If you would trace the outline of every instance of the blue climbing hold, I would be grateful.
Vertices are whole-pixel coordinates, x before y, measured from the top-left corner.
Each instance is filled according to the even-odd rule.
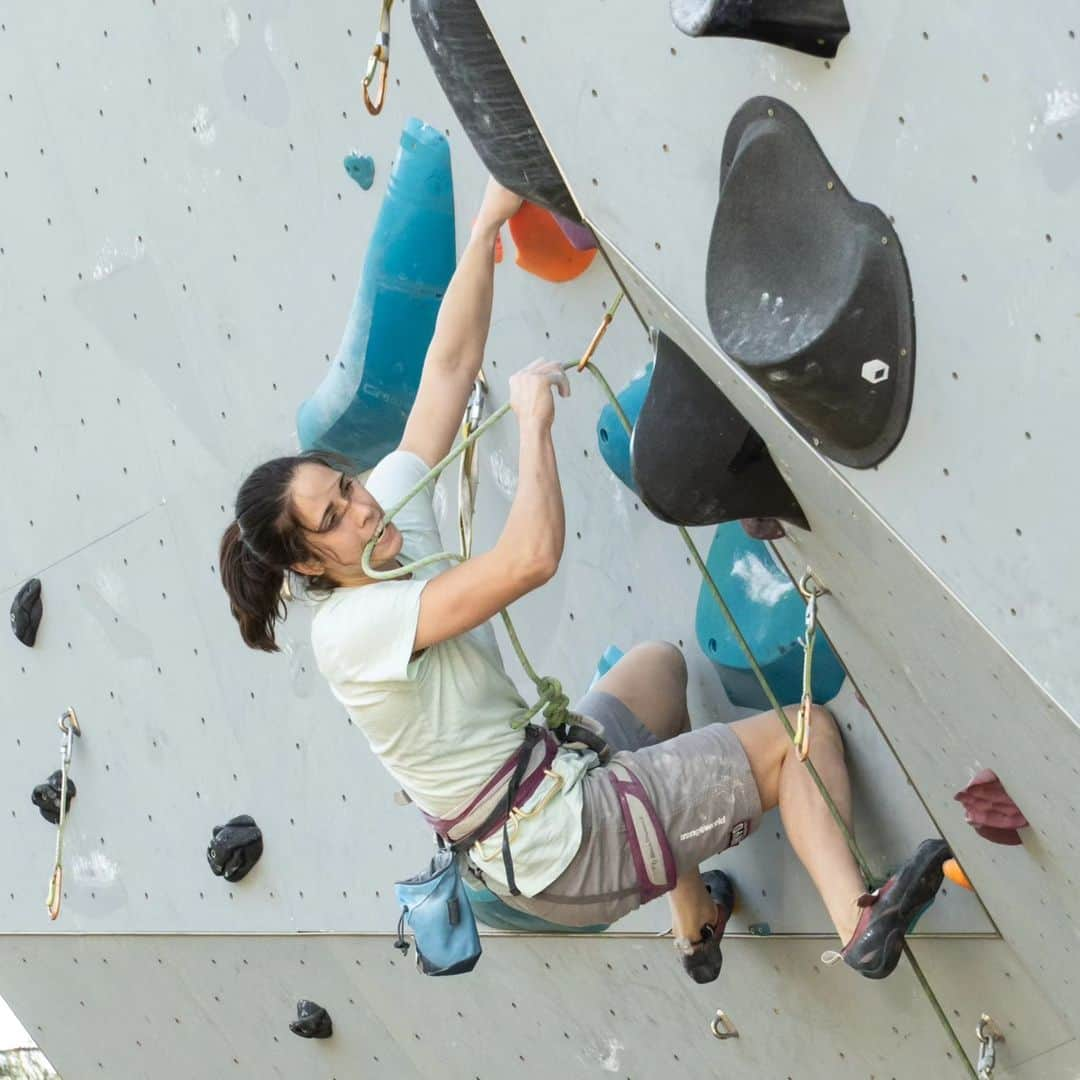
[[[369,190],[373,185],[375,173],[375,162],[370,156],[351,154],[344,159],[344,165],[347,172],[358,185],[364,190]]]
[[[364,263],[361,279],[338,352],[324,380],[297,412],[297,432],[301,449],[329,449],[351,457],[360,471],[371,467],[398,445],[418,387],[424,358],[433,333],[439,306],[455,267],[455,229],[449,146],[442,133],[412,117],[406,123]]]
[[[602,655],[598,663],[593,677],[590,683],[590,690],[595,684],[602,677],[621,660],[624,654],[616,645],[609,645]]]
[[[637,494],[638,490],[632,475],[630,456],[630,434],[626,432],[614,407],[609,403],[602,409],[597,425],[597,436],[600,452],[607,465],[626,486]],[[651,360],[641,373],[616,395],[618,401],[632,427],[635,425],[648,392],[655,363]]]
[[[781,704],[797,703],[801,699],[804,651],[799,642],[805,631],[805,603],[787,573],[776,562],[767,544],[749,537],[736,521],[718,526],[707,559],[707,566],[734,618]],[[701,583],[696,616],[696,637],[704,653],[718,666],[727,695],[734,705],[766,709],[770,706],[739,644],[730,630],[706,582]],[[836,695],[844,679],[844,671],[824,636],[819,631],[814,650],[811,688],[814,702],[822,705]]]

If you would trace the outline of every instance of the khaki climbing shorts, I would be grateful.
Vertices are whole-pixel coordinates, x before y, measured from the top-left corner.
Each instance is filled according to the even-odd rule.
[[[593,717],[604,726],[606,739],[614,751],[612,760],[622,762],[638,777],[654,805],[674,855],[677,873],[696,870],[702,861],[741,842],[754,830],[762,814],[759,793],[745,752],[735,733],[725,723],[715,723],[660,742],[619,698],[603,692],[591,691],[574,707],[577,712]],[[500,885],[487,882],[508,905],[565,927],[610,924],[640,906],[639,884],[616,791],[603,765],[590,771],[583,780],[582,840],[576,856],[559,876],[536,897],[508,897]]]

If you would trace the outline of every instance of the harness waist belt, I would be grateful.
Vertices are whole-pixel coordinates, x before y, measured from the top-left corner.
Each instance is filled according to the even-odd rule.
[[[443,820],[424,812],[424,817],[439,836],[459,850],[467,850],[477,842],[491,836],[500,829],[511,808],[505,804],[510,783],[523,755],[527,755],[528,763],[516,789],[512,805],[514,809],[520,807],[532,796],[543,780],[556,755],[559,744],[552,732],[530,725],[525,728],[525,742],[494,774],[461,812]]]

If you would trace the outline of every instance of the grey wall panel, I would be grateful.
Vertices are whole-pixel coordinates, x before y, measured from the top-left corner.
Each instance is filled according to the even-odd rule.
[[[1077,732],[1074,723],[840,476],[820,459],[700,334],[638,276],[612,245],[608,247],[614,266],[633,294],[646,320],[662,328],[705,369],[766,440],[780,470],[808,509],[812,532],[794,531],[775,546],[793,576],[810,567],[831,592],[821,603],[822,622],[931,814],[968,872],[992,918],[1030,971],[1063,1002],[1075,997],[1074,957],[1078,944],[1076,820]],[[994,768],[1031,822],[1023,847],[1003,848],[982,840],[966,824],[953,795],[982,768]],[[1032,918],[1032,897],[1038,897],[1040,911],[1054,912],[1047,922]]]
[[[953,1078],[965,1075],[908,969],[873,987],[845,969],[824,969],[818,941],[742,939],[729,942],[721,983],[697,987],[678,970],[669,941],[493,937],[469,982],[425,979],[391,949],[389,937],[165,936],[30,937],[2,939],[3,991],[20,1013],[40,1018],[30,1030],[67,1080],[89,1075],[172,1080],[196,1069],[212,1076],[324,1077],[445,1075],[452,1078],[568,1075],[780,1077],[805,1074],[837,1077]],[[979,1009],[988,1008],[1009,1033],[1000,1061],[1008,1067],[1061,1044],[1068,1036],[1051,1014],[1038,1015],[1039,991],[1018,971],[1006,1002],[970,979],[956,983],[956,996],[943,997],[973,1054]],[[934,942],[946,967],[986,975],[1010,965],[1009,950],[1000,941]],[[298,997],[314,999],[331,1013],[335,1034],[327,1041],[303,1041],[287,1031]],[[740,1031],[740,1038],[718,1043],[707,1030],[717,1008],[723,1008]],[[136,996],[101,993],[101,978],[140,989]],[[33,984],[11,976],[32,966],[39,977]]]
[[[59,711],[74,704],[87,727],[72,762],[79,795],[67,828],[67,899],[59,927],[66,930],[382,929],[397,917],[389,884],[424,862],[430,844],[413,811],[393,807],[392,786],[315,671],[302,607],[280,631],[285,655],[265,657],[242,647],[215,575],[216,545],[239,480],[256,462],[294,449],[293,413],[335,352],[402,122],[413,111],[451,132],[460,242],[464,243],[484,177],[409,30],[395,35],[391,96],[378,122],[358,113],[356,71],[366,55],[369,27],[338,11],[317,28],[287,7],[236,12],[195,8],[182,19],[168,8],[114,20],[76,9],[55,25],[22,8],[0,37],[13,87],[4,167],[16,198],[3,201],[4,289],[17,356],[1,434],[21,492],[5,548],[3,603],[31,573],[43,577],[46,615],[35,651],[3,637],[3,663],[16,676],[5,739],[3,845],[15,854],[3,925],[12,931],[41,928],[54,834],[29,803],[29,789],[56,768]],[[671,530],[654,521],[598,458],[594,423],[605,398],[586,377],[560,407],[556,432],[569,520],[566,558],[555,581],[514,608],[533,661],[581,694],[603,649],[658,637],[676,641],[688,655],[694,723],[733,717],[715,671],[695,646],[693,616],[699,582]],[[572,357],[586,344],[617,285],[599,262],[573,285],[552,286],[517,270],[508,236],[487,352],[493,407],[503,401],[509,374],[536,356]],[[771,818],[758,839],[725,861],[744,887],[743,924],[766,923],[775,931],[829,931],[820,903]],[[855,755],[869,775],[894,777],[886,800],[859,797],[870,851],[884,873],[911,843],[934,830],[871,728],[859,723]],[[495,541],[515,491],[516,435],[508,422],[484,438],[476,545]],[[203,854],[213,824],[250,812],[265,831],[266,856],[249,878],[234,889],[209,875]],[[596,358],[617,389],[640,370],[651,355],[644,335],[625,306]],[[973,898],[957,896],[930,915],[931,929],[988,929]],[[340,166],[349,151],[373,153],[377,187],[362,193]],[[626,930],[666,930],[667,905],[655,904],[623,921]],[[444,536],[454,543],[455,483],[448,477],[439,504]],[[506,661],[526,693],[530,689],[504,640]]]
[[[1073,717],[1080,716],[1080,677],[1073,662],[1080,634],[1072,588],[1061,588],[1062,568],[1071,565],[1077,503],[1066,496],[1073,407],[1080,389],[1072,359],[1080,342],[1074,297],[1080,280],[1080,222],[1074,205],[1080,173],[1080,111],[1075,73],[1080,43],[1071,4],[1044,5],[1035,21],[1021,8],[997,7],[990,19],[968,5],[852,4],[852,32],[831,62],[751,42],[686,38],[673,28],[663,3],[630,8],[565,1],[535,8],[485,3],[485,14],[583,210],[695,327],[709,335],[704,313],[704,266],[716,199],[722,136],[737,107],[756,94],[778,95],[801,112],[854,197],[874,202],[894,218],[911,270],[918,337],[915,397],[910,424],[901,446],[874,472],[839,471]],[[569,25],[581,40],[604,43],[585,62],[568,49],[553,57],[544,46],[545,27]]]

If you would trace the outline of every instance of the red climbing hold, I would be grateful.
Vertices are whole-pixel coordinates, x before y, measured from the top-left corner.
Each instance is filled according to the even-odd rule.
[[[576,278],[587,269],[595,257],[597,250],[581,251],[573,246],[550,212],[526,201],[520,209],[509,221],[509,229],[517,249],[516,263],[523,269],[550,282],[564,282]]]
[[[1022,842],[1017,829],[1029,827],[1029,823],[1004,788],[1000,780],[993,771],[984,769],[978,773],[966,787],[953,797],[965,807],[965,820],[972,825],[980,836],[992,842],[1007,845],[1018,845]]]

